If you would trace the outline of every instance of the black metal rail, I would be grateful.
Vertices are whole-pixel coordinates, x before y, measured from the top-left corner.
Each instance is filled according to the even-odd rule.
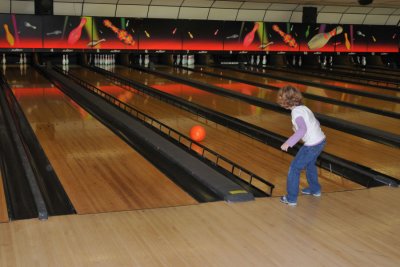
[[[214,165],[224,169],[233,175],[239,178],[252,186],[259,189],[269,196],[272,196],[272,193],[275,186],[273,184],[232,161],[216,152],[193,140],[161,122],[125,103],[111,95],[86,82],[79,78],[64,71],[59,68],[55,68],[58,72],[62,73],[82,86],[90,90],[110,103],[114,105],[143,122],[149,125],[154,129],[173,139],[190,150],[195,152],[203,158],[213,163]],[[136,90],[135,93],[143,93],[140,90]]]

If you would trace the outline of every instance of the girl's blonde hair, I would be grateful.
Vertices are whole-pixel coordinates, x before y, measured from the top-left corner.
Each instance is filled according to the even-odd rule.
[[[301,92],[296,88],[290,85],[288,85],[283,87],[278,91],[277,102],[278,104],[284,108],[289,108],[301,105],[303,105],[303,101],[302,100],[303,98]]]

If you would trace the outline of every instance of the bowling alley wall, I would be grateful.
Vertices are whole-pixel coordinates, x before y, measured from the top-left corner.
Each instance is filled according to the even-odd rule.
[[[221,21],[154,19],[122,18],[109,17],[44,16],[0,14],[1,25],[0,32],[0,50],[7,52],[20,51],[53,51],[66,50],[86,52],[105,50],[126,50],[169,51],[180,50],[203,51],[248,51],[271,52],[341,52],[345,53],[356,52],[399,52],[399,26],[311,24],[259,22]]]

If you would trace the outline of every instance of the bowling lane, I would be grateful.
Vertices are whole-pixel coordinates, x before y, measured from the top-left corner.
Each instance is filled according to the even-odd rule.
[[[289,136],[293,133],[291,125],[290,116],[288,115],[254,106],[236,99],[221,96],[187,86],[181,85],[166,79],[125,67],[117,66],[114,71],[119,74],[127,78],[135,80],[153,87],[164,92],[175,95],[192,102],[245,121],[284,136]],[[364,165],[393,177],[400,178],[400,166],[398,166],[398,160],[400,157],[400,150],[380,144],[329,128],[322,127],[328,139],[327,145],[325,151],[345,159]]]
[[[245,135],[238,133],[220,125],[211,122],[205,123],[204,119],[200,119],[196,116],[188,112],[168,104],[155,98],[135,93],[127,89],[124,93],[119,88],[104,77],[87,69],[77,68],[71,68],[68,72],[111,94],[123,101],[174,129],[186,135],[189,135],[190,128],[195,125],[201,125],[205,127],[207,136],[201,143],[207,147],[215,151],[238,164],[271,182],[276,186],[273,193],[276,196],[285,194],[287,169],[292,157],[286,153],[272,148]],[[327,171],[320,169],[319,172],[324,192],[330,192],[361,188],[361,186],[338,176],[331,174]],[[301,186],[306,186],[306,179],[303,173],[301,180]],[[177,90],[185,90],[185,87],[175,89]]]
[[[4,192],[3,182],[3,178],[1,172],[0,173],[0,223],[9,221],[8,220],[8,212],[5,195]]]
[[[373,86],[373,83],[369,86],[367,85],[357,84],[349,82],[345,82],[330,80],[329,77],[330,75],[335,76],[334,73],[330,73],[329,71],[326,71],[325,74],[328,75],[326,78],[303,75],[300,72],[296,74],[291,72],[289,73],[281,69],[269,69],[250,68],[254,71],[268,74],[269,73],[275,75],[282,76],[282,78],[289,76],[300,81],[314,82],[322,84],[338,86],[344,88],[360,91],[367,92],[384,95],[400,97],[400,93],[393,90],[385,89]],[[357,78],[363,78],[358,76],[357,76]]]
[[[335,66],[330,68],[334,71],[343,72],[359,76],[359,77],[363,77],[364,76],[368,78],[370,77],[373,78],[380,79],[384,82],[384,79],[388,79],[392,80],[392,82],[399,84],[400,80],[398,80],[398,78],[397,74],[389,73],[384,71],[382,72],[378,72],[366,70],[365,69],[355,68],[339,67]],[[397,79],[397,81],[394,80]]]
[[[400,134],[400,120],[395,118],[388,117],[348,107],[332,104],[305,98],[305,103],[309,108],[315,112],[342,119],[350,122],[362,124],[374,128],[396,134]],[[236,91],[240,93],[249,95],[275,103],[277,98],[277,91],[267,89],[233,81],[228,79],[218,78],[212,76],[190,71],[183,73],[182,74],[181,69],[164,66],[158,66],[157,69],[172,74],[202,82],[204,82],[230,90]],[[333,92],[333,96],[329,95],[329,98],[334,98],[340,101],[343,96],[348,96],[349,102],[356,104],[365,104],[371,107],[376,107],[385,106],[392,110],[396,105],[400,115],[400,103],[396,104],[392,102],[378,100],[371,98],[365,98],[353,95],[349,95]],[[314,88],[318,92],[323,93],[328,90],[318,88]],[[206,70],[215,72],[219,70],[219,69],[212,70],[205,66]],[[252,77],[246,77],[247,80],[252,81]]]
[[[33,69],[28,68],[26,75],[21,74],[18,69],[7,67],[6,77],[16,96],[29,122],[75,208],[79,214],[128,210],[193,204],[197,202],[172,182],[149,162],[124,142],[110,130],[94,118]]]
[[[291,72],[289,73],[284,70],[275,68],[276,69],[267,69],[253,68],[249,68],[253,71],[268,74],[272,74],[276,76],[280,76],[283,78],[288,77],[296,79],[300,82],[302,81],[320,83],[320,84],[331,85],[358,91],[367,92],[396,97],[400,97],[400,93],[393,90],[386,89],[374,87],[373,85],[370,86],[357,84],[349,82],[346,82],[330,80],[329,77],[324,78],[304,75],[300,72],[296,74]],[[273,82],[288,83],[283,80],[278,80],[269,78],[265,78],[267,82],[269,79]],[[309,86],[298,84],[306,90],[315,88],[319,88],[317,87]],[[237,75],[240,71],[231,71]],[[334,92],[333,90],[323,89],[329,92]],[[255,75],[251,75],[251,77],[258,77]],[[330,72],[326,74],[332,75]],[[336,77],[342,77],[337,75]],[[263,77],[260,77],[262,81]]]

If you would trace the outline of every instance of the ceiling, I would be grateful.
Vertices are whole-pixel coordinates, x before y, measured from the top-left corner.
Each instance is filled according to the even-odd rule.
[[[281,0],[277,1],[263,0],[251,0],[251,2],[266,3],[276,3],[295,4],[309,6],[321,6],[319,5],[328,6],[360,6],[360,5],[357,0],[301,0],[296,0],[298,1],[290,0]],[[400,1],[398,0],[374,0],[372,4],[368,5],[368,7],[385,7],[400,8]],[[241,0],[230,0],[229,1],[236,2],[244,2]],[[222,1],[227,1],[229,0],[221,0]]]
[[[372,4],[364,6],[360,5],[357,0],[323,0],[319,1],[313,0],[250,0],[246,1],[240,0],[54,0],[54,15],[95,16],[153,18],[182,19],[223,20],[285,22],[301,23],[303,7],[308,6],[316,7],[318,11],[317,23],[360,24],[383,25],[399,25],[400,17],[400,0],[374,0]],[[0,13],[29,14],[34,14],[35,0],[0,0]],[[45,2],[50,0],[40,0]]]

